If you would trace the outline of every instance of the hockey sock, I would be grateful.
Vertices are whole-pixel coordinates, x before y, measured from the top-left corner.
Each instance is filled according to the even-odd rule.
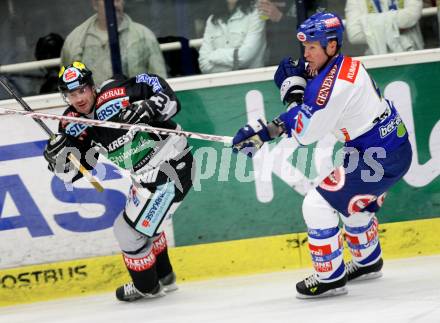
[[[142,293],[151,293],[155,291],[159,283],[157,274],[156,269],[156,257],[153,252],[153,248],[150,246],[140,252],[133,254],[123,253],[123,258],[126,266],[131,277],[135,287]]]
[[[156,267],[158,278],[161,279],[165,277],[170,274],[173,270],[169,257],[168,253],[167,242],[165,232],[161,232],[158,237],[154,237],[153,246],[153,252],[156,258]]]
[[[374,215],[367,225],[358,227],[352,227],[344,224],[345,234],[346,240],[354,262],[362,266],[366,266],[374,263],[378,261],[381,256],[381,249],[379,241],[378,232],[378,223],[377,219]]]
[[[341,230],[337,227],[326,229],[308,229],[309,249],[311,254],[313,265],[319,281],[326,282],[330,282],[338,280],[345,275],[345,266],[343,260],[343,253],[342,255],[343,245]]]

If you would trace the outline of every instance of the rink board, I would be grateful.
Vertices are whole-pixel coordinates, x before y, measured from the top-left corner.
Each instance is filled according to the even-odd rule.
[[[311,266],[306,233],[299,233],[276,236],[197,245],[186,247],[170,248],[170,254],[179,283],[184,282],[229,276],[242,275],[297,269]],[[130,280],[120,255],[115,255],[62,262],[2,270],[0,274],[0,306],[5,306],[17,304],[112,291],[118,286]],[[440,219],[431,219],[385,224],[378,227],[385,260],[390,259],[440,254],[440,241],[437,236],[440,229]]]
[[[102,180],[105,191],[98,194],[85,179],[78,181],[73,192],[67,191],[63,184],[47,170],[47,164],[42,155],[47,138],[33,120],[18,116],[0,116],[0,241],[0,269],[109,255],[120,252],[112,231],[113,221],[123,209],[130,182],[114,168],[104,161],[99,165],[107,171]],[[301,213],[301,206],[305,192],[333,167],[333,156],[340,148],[332,136],[326,136],[310,147],[299,147],[294,140],[284,138],[262,147],[259,154],[265,158],[246,159],[244,155],[233,155],[230,148],[218,143],[189,139],[197,164],[194,186],[174,215],[172,245],[179,247],[201,244],[304,232],[306,228]],[[440,110],[439,83],[436,76],[440,74],[440,61],[421,64],[376,68],[371,71],[386,96],[394,100],[407,126],[414,152],[412,165],[405,177],[392,187],[378,216],[381,223],[388,223],[440,217]],[[177,92],[182,104],[182,111],[176,118],[186,130],[221,135],[231,135],[248,120],[264,115],[269,119],[284,109],[279,102],[279,93],[271,80],[183,90]],[[61,113],[61,109],[48,109],[52,113]],[[56,122],[48,122],[52,129],[56,129]]]
[[[0,116],[0,305],[4,305],[111,290],[128,279],[119,255],[119,248],[112,232],[113,221],[124,207],[129,181],[107,162],[99,163],[107,172],[102,179],[106,191],[98,193],[84,180],[76,182],[74,191],[68,192],[61,182],[48,171],[42,154],[47,137],[32,120],[15,116]],[[327,136],[307,150],[305,165],[298,165],[301,150],[287,138],[262,148],[273,159],[264,163],[269,169],[266,181],[253,178],[255,171],[264,172],[257,159],[246,160],[244,167],[230,149],[220,144],[189,140],[200,166],[198,180],[176,213],[170,228],[171,255],[180,280],[186,281],[216,277],[305,267],[310,265],[305,234],[305,226],[301,214],[301,205],[308,183],[323,174],[339,146]],[[440,50],[428,52],[363,58],[371,73],[387,97],[394,100],[406,124],[415,153],[410,170],[404,178],[392,188],[378,217],[380,222],[383,247],[387,258],[440,253],[439,243],[434,240],[439,228],[440,203],[440,103],[438,76],[440,72]],[[272,81],[274,67],[256,70],[233,72],[210,76],[206,75],[170,80],[171,85],[176,89],[183,108],[177,119],[186,130],[230,136],[248,120],[263,116],[270,120],[284,109],[279,102],[279,94]],[[63,103],[59,95],[50,95],[25,100],[34,108],[51,108],[44,112],[59,113]],[[291,152],[291,158],[274,158],[277,149]],[[290,170],[301,170],[295,176],[277,171],[277,167]],[[48,122],[51,129],[56,130],[55,122]],[[13,102],[5,102],[5,107],[13,107]]]

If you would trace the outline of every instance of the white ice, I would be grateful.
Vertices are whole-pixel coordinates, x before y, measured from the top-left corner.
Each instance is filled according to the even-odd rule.
[[[384,276],[380,279],[349,284],[349,295],[311,300],[300,300],[295,297],[295,283],[310,273],[308,270],[293,271],[237,277],[181,284],[179,290],[159,299],[140,301],[132,303],[119,303],[112,293],[0,308],[0,323],[28,322],[33,323],[102,323],[136,323],[140,322],[155,323],[246,323],[299,322],[327,323],[336,322],[352,323],[363,322],[373,323],[380,322],[412,322],[426,322],[433,323],[440,322],[440,256],[435,256],[385,261]]]

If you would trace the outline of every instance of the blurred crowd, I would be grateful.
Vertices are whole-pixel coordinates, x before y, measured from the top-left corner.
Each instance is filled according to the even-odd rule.
[[[156,74],[166,78],[221,72],[277,65],[284,56],[300,57],[301,49],[296,37],[297,21],[320,10],[327,9],[336,12],[344,19],[347,38],[345,52],[352,56],[401,52],[439,47],[437,14],[422,18],[422,9],[436,6],[435,0],[262,0],[222,0],[208,1],[196,0],[188,1],[166,0],[114,0],[122,73],[126,78],[145,72]],[[43,0],[37,3],[26,0],[5,0],[0,3],[1,27],[0,65],[5,65],[61,57],[61,64],[67,65],[76,59],[82,61],[91,69],[98,84],[111,77],[114,73],[110,51],[110,44],[106,18],[105,0],[82,0],[75,3],[65,0],[60,0],[55,3]],[[58,67],[51,67],[22,72],[15,72],[8,75],[23,95],[31,95],[55,92]],[[160,45],[172,42],[180,43],[180,49],[170,50],[161,50]],[[298,2],[304,6],[298,9]]]

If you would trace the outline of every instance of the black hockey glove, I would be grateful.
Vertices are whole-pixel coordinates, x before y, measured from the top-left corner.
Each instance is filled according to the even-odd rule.
[[[44,157],[48,163],[48,169],[53,172],[59,173],[60,172],[65,172],[69,170],[70,163],[67,158],[63,159],[59,159],[68,145],[68,139],[65,133],[59,133],[61,134],[56,134],[56,136],[48,141],[48,143],[45,148]],[[67,153],[64,153],[65,157],[67,157]]]
[[[148,101],[144,100],[140,100],[132,103],[131,105],[126,108],[121,110],[119,117],[119,121],[123,123],[135,124],[140,123],[149,123],[153,119],[155,115],[155,111],[150,105]]]

